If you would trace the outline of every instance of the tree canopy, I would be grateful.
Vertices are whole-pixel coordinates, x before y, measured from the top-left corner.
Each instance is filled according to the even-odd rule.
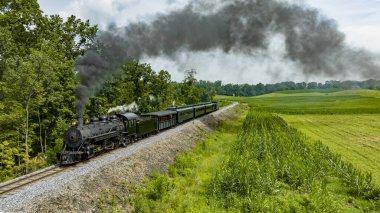
[[[73,67],[75,59],[85,51],[93,43],[97,30],[97,26],[90,26],[88,21],[84,22],[74,16],[70,17],[65,21],[57,15],[51,16],[44,16],[36,0],[5,0],[0,2],[0,119],[0,124],[2,131],[0,135],[0,181],[18,174],[26,172],[53,161],[56,151],[62,144],[62,133],[67,127],[68,121],[73,117],[74,89],[77,82]]]
[[[45,16],[41,10],[36,0],[2,0],[0,4],[0,129],[0,182],[56,162],[56,153],[61,149],[63,142],[63,134],[70,126],[75,118],[75,91],[78,81],[74,67],[76,59],[90,49],[94,50],[100,44],[96,42],[97,26],[91,26],[89,21],[83,21],[72,15],[65,20],[57,15]],[[196,81],[195,72],[188,73],[182,83],[172,82],[169,72],[164,70],[157,72],[153,71],[149,64],[142,64],[137,61],[128,60],[119,68],[120,72],[109,78],[104,86],[89,102],[86,107],[86,118],[93,116],[109,113],[109,109],[118,106],[123,106],[135,103],[137,109],[130,109],[141,113],[145,112],[162,110],[174,104],[195,103],[199,101],[200,91],[195,87]]]

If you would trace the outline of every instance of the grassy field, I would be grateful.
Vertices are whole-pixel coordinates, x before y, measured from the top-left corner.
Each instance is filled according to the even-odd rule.
[[[136,212],[343,212],[375,211],[380,208],[380,202],[374,198],[380,196],[380,190],[374,187],[368,177],[343,160],[320,143],[312,143],[298,131],[291,127],[280,117],[269,113],[252,111],[245,117],[246,111],[242,110],[240,118],[223,123],[216,132],[210,135],[204,140],[199,142],[193,150],[177,157],[176,163],[170,166],[168,173],[162,174],[152,174],[145,184],[134,188],[134,195],[128,200]],[[105,211],[111,210],[108,205]],[[115,202],[113,210],[117,210]]]
[[[331,150],[341,155],[346,160],[352,163],[355,167],[365,171],[371,172],[375,183],[380,185],[380,91],[366,90],[313,90],[287,91],[275,93],[249,98],[218,96],[217,99],[222,99],[244,102],[248,103],[255,110],[272,112],[280,114],[290,125],[296,128],[315,140],[319,140],[330,147]]]
[[[306,89],[298,90],[289,90],[279,91],[275,93],[284,94],[290,94],[307,93],[330,93],[334,92],[343,91],[343,89],[335,88],[330,88],[328,89],[310,89],[304,90]]]
[[[375,114],[380,113],[380,91],[364,90],[347,90],[339,91],[328,89],[329,90],[293,91],[289,91],[253,97],[239,97],[217,96],[216,100],[229,100],[243,102],[247,103],[257,110],[286,114],[361,114],[365,113],[370,114]]]
[[[310,139],[295,129],[290,127],[281,117],[269,113],[252,110],[247,116],[244,122],[239,136],[230,153],[230,157],[217,171],[211,183],[211,190],[213,195],[218,198],[221,206],[232,211],[251,212],[340,212],[371,211],[380,209],[380,203],[378,199],[380,193],[380,189],[373,185],[369,176],[356,169],[349,163],[341,159],[339,155],[333,153],[322,143],[312,143]]]
[[[333,151],[342,155],[343,159],[353,163],[358,168],[364,171],[370,171],[373,175],[374,180],[380,187],[380,114],[371,115],[365,114],[357,114],[353,115],[281,115],[290,125],[298,129],[315,140],[320,140],[330,147]]]

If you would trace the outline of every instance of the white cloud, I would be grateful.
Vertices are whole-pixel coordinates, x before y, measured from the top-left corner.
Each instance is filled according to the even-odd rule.
[[[102,29],[106,29],[109,24],[115,24],[120,27],[132,22],[151,20],[157,13],[166,13],[170,11],[186,5],[187,0],[175,0],[177,1],[163,0],[148,1],[146,0],[99,0],[95,1],[91,0],[73,0],[58,13],[62,16],[66,17],[73,14],[82,19],[89,19],[92,24],[97,24]]]
[[[300,73],[295,63],[283,59],[281,43],[277,43],[279,40],[274,39],[269,52],[262,52],[249,56],[241,54],[227,54],[220,50],[208,52],[186,53],[182,53],[174,60],[165,57],[151,58],[143,58],[144,62],[150,63],[155,70],[167,69],[172,75],[173,79],[179,81],[183,79],[183,71],[193,68],[198,70],[198,78],[213,81],[218,79],[224,82],[245,83],[272,82],[290,80],[294,81],[313,80],[326,80],[326,77],[309,76],[309,79],[304,76],[295,74]],[[119,26],[124,26],[131,22],[152,20],[157,13],[165,13],[185,6],[190,0],[97,0],[62,0],[58,1],[46,0],[38,0],[42,8],[46,13],[51,14],[59,13],[61,16],[66,17],[73,14],[82,19],[89,19],[92,24],[97,24],[102,29],[106,29],[109,24],[113,23]],[[308,4],[321,10],[323,14],[331,18],[336,19],[339,25],[339,29],[345,33],[347,38],[347,43],[352,46],[365,48],[374,52],[380,53],[380,12],[380,0],[303,0]],[[354,78],[357,76],[346,76],[344,78]]]
[[[317,8],[328,17],[335,19],[339,25],[339,29],[346,34],[347,43],[352,46],[364,48],[374,52],[380,53],[380,0],[349,0],[351,1],[343,0],[306,0],[307,3]]]
[[[82,19],[89,19],[92,24],[97,24],[101,29],[105,29],[111,22],[119,26],[123,26],[131,22],[151,20],[158,13],[165,13],[185,6],[190,0],[131,0],[62,0],[58,1],[46,0],[38,0],[43,10],[48,14],[53,14],[57,13],[64,17],[69,16],[73,14]],[[349,0],[305,0],[305,3],[317,8],[328,17],[337,20],[340,30],[346,34],[348,44],[358,47],[362,47],[375,52],[380,53],[380,0]]]

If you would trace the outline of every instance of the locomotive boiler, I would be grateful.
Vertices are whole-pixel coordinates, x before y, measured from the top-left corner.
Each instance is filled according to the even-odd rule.
[[[91,123],[83,125],[82,118],[78,118],[78,125],[70,128],[64,135],[64,146],[61,152],[57,156],[61,163],[62,164],[71,164],[82,161],[100,153],[106,150],[113,149],[121,145],[125,145],[125,141],[123,137],[124,125],[121,119],[115,116],[108,118],[106,116],[102,116],[98,118],[95,117],[91,119]]]

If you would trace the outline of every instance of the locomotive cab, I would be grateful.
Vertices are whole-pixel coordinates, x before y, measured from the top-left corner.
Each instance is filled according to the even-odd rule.
[[[123,122],[124,126],[124,130],[123,134],[126,136],[128,136],[129,140],[128,142],[130,142],[136,139],[137,137],[137,121],[139,117],[139,116],[134,113],[125,113],[123,114],[117,114],[116,116],[120,118]]]

